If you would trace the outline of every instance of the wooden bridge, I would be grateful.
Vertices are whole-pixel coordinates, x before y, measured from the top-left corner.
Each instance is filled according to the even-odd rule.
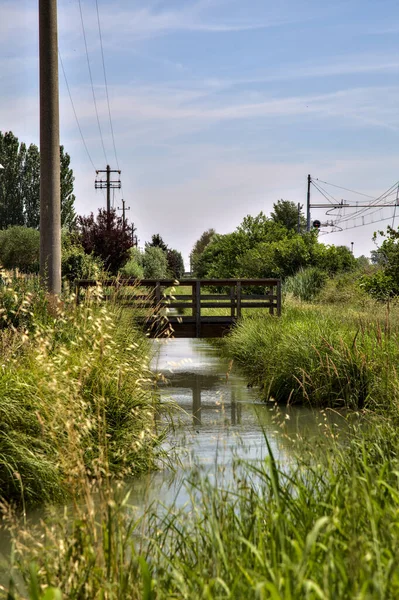
[[[271,315],[281,316],[281,279],[183,279],[179,282],[171,279],[156,280],[118,279],[98,282],[94,280],[80,280],[76,282],[77,302],[81,300],[81,290],[101,286],[102,298],[115,298],[123,305],[137,307],[137,319],[147,331],[150,337],[161,337],[167,335],[177,338],[203,338],[222,337],[236,322],[242,315],[242,310],[267,309]],[[190,293],[176,293],[182,287],[190,287]],[[112,289],[117,291],[117,294],[111,294]]]

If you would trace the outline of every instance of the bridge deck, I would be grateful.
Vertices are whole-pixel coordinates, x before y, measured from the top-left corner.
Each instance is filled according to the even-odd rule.
[[[281,316],[281,279],[209,279],[205,280],[187,279],[177,282],[173,280],[153,280],[119,279],[99,282],[92,280],[80,280],[76,282],[78,303],[81,299],[81,290],[100,285],[104,298],[115,297],[107,290],[112,289],[118,291],[117,300],[124,305],[137,307],[139,315],[137,319],[148,332],[150,337],[170,335],[174,337],[203,338],[222,337],[236,322],[242,315],[242,309],[268,309],[270,314]],[[182,287],[189,287],[192,293],[176,293]]]

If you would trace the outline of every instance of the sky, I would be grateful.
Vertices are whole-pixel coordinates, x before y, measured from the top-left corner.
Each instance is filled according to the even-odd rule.
[[[61,142],[70,156],[75,178],[76,209],[79,214],[95,212],[106,203],[104,193],[94,189],[95,169],[121,168],[122,190],[112,198],[116,208],[126,201],[128,220],[136,224],[140,247],[158,232],[169,246],[182,251],[188,269],[188,253],[203,231],[212,227],[221,234],[233,231],[246,214],[270,213],[278,198],[306,204],[307,174],[330,195],[329,202],[370,201],[365,197],[320,182],[329,182],[376,198],[399,180],[399,5],[397,0],[316,0],[111,0],[67,0],[58,0],[60,71],[60,104]],[[0,0],[0,131],[12,131],[22,142],[39,144],[38,47],[38,0]],[[353,209],[347,208],[344,226],[364,225],[330,234],[331,227],[321,227],[320,242],[353,246],[355,255],[368,254],[376,247],[372,239],[373,232],[399,221],[394,208],[374,210],[355,220]],[[335,218],[324,209],[312,209],[312,218],[325,223]],[[328,202],[312,185],[311,203]],[[105,65],[106,89],[102,58]]]

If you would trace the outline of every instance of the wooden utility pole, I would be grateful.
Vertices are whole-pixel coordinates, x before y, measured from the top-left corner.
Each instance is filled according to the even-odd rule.
[[[61,215],[59,111],[58,52],[57,19],[57,0],[39,0],[39,35],[40,87],[40,274],[50,294],[56,295],[61,293]]]
[[[100,173],[106,173],[106,180],[104,181],[101,179],[96,179],[95,184],[95,189],[106,189],[107,193],[107,228],[110,229],[110,222],[111,200],[111,189],[121,189],[121,183],[120,178],[117,180],[111,180],[111,173],[116,173],[121,174],[121,170],[112,170],[108,164],[105,170],[96,170],[96,176]]]
[[[308,233],[310,230],[310,220],[311,216],[310,211],[310,192],[311,180],[311,176],[309,173],[307,180],[307,224],[306,228]]]
[[[126,211],[130,211],[130,207],[127,207],[126,209],[125,205],[126,203],[124,199],[121,200],[122,204],[122,209],[118,207],[117,210],[122,210],[122,217],[124,230],[126,228],[127,222],[126,215]]]

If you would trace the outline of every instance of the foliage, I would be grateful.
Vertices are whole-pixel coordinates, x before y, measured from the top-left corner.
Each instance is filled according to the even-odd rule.
[[[195,276],[197,276],[198,266],[199,260],[201,256],[205,249],[211,241],[214,236],[216,235],[216,231],[212,228],[211,229],[204,231],[200,238],[196,241],[190,254],[190,269]]]
[[[314,265],[330,274],[331,275],[336,273],[354,270],[357,266],[357,262],[350,249],[345,246],[338,246],[318,244],[314,250]]]
[[[75,227],[77,219],[76,213],[74,209],[75,197],[73,193],[74,185],[74,178],[72,169],[70,167],[70,156],[64,150],[64,148],[61,144],[60,149],[60,171],[61,193],[61,226],[68,229],[71,229]]]
[[[388,226],[386,232],[380,231],[378,233],[384,239],[380,247],[376,251],[372,251],[371,258],[373,264],[379,266],[381,270],[373,274],[364,276],[360,282],[360,286],[373,297],[377,299],[382,300],[399,295],[399,231]],[[375,242],[377,238],[377,233],[373,233]]]
[[[359,285],[362,276],[362,272],[354,271],[338,273],[333,276],[328,278],[325,285],[321,290],[317,298],[318,303],[333,305],[347,306],[350,310],[353,305],[357,305],[363,308],[373,308],[375,304],[374,302]]]
[[[286,277],[295,274],[299,269],[304,268],[310,263],[310,256],[304,236],[294,235],[277,242],[260,243],[240,257],[237,267],[237,275],[243,277],[251,277],[255,278],[264,277]]]
[[[118,217],[115,210],[111,208],[109,218],[106,209],[99,209],[96,220],[93,213],[86,217],[78,217],[78,227],[80,235],[80,241],[84,249],[87,254],[92,254],[102,260],[104,265],[105,270],[112,274],[116,275],[118,271],[127,261],[129,257],[129,250],[132,246],[132,242],[131,237],[126,229],[122,218]]]
[[[311,301],[315,298],[326,283],[327,279],[327,274],[319,269],[314,267],[308,267],[287,278],[284,285],[284,291],[287,293],[291,293],[294,297],[307,302]]]
[[[164,277],[171,277],[178,280],[183,276],[184,270],[184,262],[181,253],[175,249],[169,248],[167,244],[163,240],[160,234],[153,235],[150,243],[146,243],[146,249],[157,248],[161,249],[165,254],[167,262],[167,270],[165,271],[161,265],[162,260],[158,261],[154,258],[158,255],[151,253],[145,260],[147,267],[144,267],[145,272],[150,272],[165,273]],[[154,266],[157,261],[158,266]]]
[[[129,258],[127,262],[120,271],[121,275],[124,277],[143,279],[144,277],[144,257],[141,251],[137,247],[132,247],[129,251]]]
[[[366,292],[373,298],[377,300],[386,301],[391,297],[399,295],[399,289],[393,277],[382,270],[381,270],[371,275],[364,275],[359,281],[359,287]]]
[[[357,266],[357,261],[346,246],[326,246],[318,242],[318,232],[314,230],[308,233],[297,234],[297,208],[293,202],[280,200],[274,206],[274,212],[269,220],[262,212],[255,217],[248,215],[232,234],[220,235],[214,234],[201,253],[196,259],[196,276],[205,278],[251,277],[255,278],[270,277],[279,277],[284,278],[294,275],[298,270],[310,267],[316,267],[331,275],[340,272],[354,270]]]
[[[103,264],[101,260],[93,255],[89,255],[85,253],[82,247],[74,245],[63,251],[61,265],[62,275],[67,281],[72,282],[78,279],[99,279],[103,272]]]
[[[32,143],[28,148],[24,143],[20,144],[18,138],[11,132],[4,133],[0,132],[0,162],[4,167],[0,175],[0,230],[13,225],[25,225],[31,228],[38,228],[40,216],[40,153],[37,147]],[[62,226],[71,227],[76,219],[74,208],[75,197],[73,193],[73,185],[74,179],[73,172],[70,166],[70,157],[61,145],[60,150],[61,207],[61,220]]]
[[[168,247],[163,240],[160,234],[153,234],[152,238],[150,243],[146,243],[146,247],[157,247],[161,248],[166,254]]]
[[[177,280],[181,279],[184,273],[184,263],[183,258],[180,252],[174,249],[168,249],[166,256],[167,256],[168,270],[170,275]]]
[[[298,208],[297,204],[291,201],[280,199],[273,206],[273,211],[270,216],[274,222],[282,224],[288,231],[292,231],[298,233],[302,232],[306,231],[306,221],[301,208],[299,212],[300,227],[298,232]]]
[[[39,269],[40,236],[38,230],[21,226],[13,226],[4,230],[0,230],[0,262],[3,267],[7,269],[18,269],[24,273],[37,273]]]
[[[269,219],[262,212],[255,217],[248,215],[234,232],[226,235],[215,234],[210,242],[205,248],[198,260],[197,265],[197,277],[222,278],[226,278],[238,276],[241,271],[240,264],[241,258],[258,244],[266,244],[284,239],[287,235],[287,230],[280,223],[275,223]]]
[[[160,247],[154,246],[146,246],[143,259],[144,275],[146,279],[163,279],[167,278],[169,273],[168,268],[168,264],[166,254]]]

